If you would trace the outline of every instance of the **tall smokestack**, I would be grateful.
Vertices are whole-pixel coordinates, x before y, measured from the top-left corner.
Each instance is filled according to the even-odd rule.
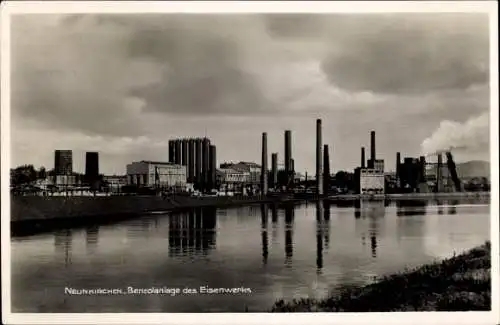
[[[375,164],[376,156],[376,146],[375,131],[371,131],[371,151],[370,155],[371,163],[372,166],[368,166],[371,168],[373,168]]]
[[[323,147],[324,149],[323,157],[324,177],[323,176],[324,181],[323,185],[324,189],[324,194],[328,194],[329,190],[330,182],[330,170],[329,151],[329,147],[326,143]]]
[[[317,119],[316,122],[316,176],[317,194],[322,196],[323,192],[323,172],[322,149],[322,123],[321,119]]]
[[[265,133],[262,133],[262,153],[261,174],[261,194],[263,195],[267,195],[268,189],[268,168],[267,163],[268,165],[267,156],[267,133],[263,132]]]
[[[278,181],[278,154],[276,153],[272,153],[271,159],[272,161],[272,167],[271,165],[272,171],[271,175],[272,173],[271,181],[272,185],[271,185],[274,189],[278,184],[277,185]]]
[[[398,152],[396,154],[396,183],[400,178],[400,172],[401,158],[401,154],[402,153]]]
[[[365,164],[366,160],[365,155],[365,147],[361,147],[361,168],[365,168],[366,167]]]
[[[286,130],[284,136],[285,134],[285,155],[284,160],[286,180],[286,184],[287,188],[291,183],[291,176],[293,168],[292,169],[291,163],[292,165],[291,159],[292,161],[292,145],[291,132],[290,130]]]

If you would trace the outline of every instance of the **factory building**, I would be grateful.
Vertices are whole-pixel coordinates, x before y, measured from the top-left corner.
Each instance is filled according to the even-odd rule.
[[[220,191],[232,191],[238,189],[240,189],[242,185],[247,184],[250,177],[250,173],[241,170],[237,170],[229,167],[225,168],[219,168],[217,171],[217,181],[220,185]]]
[[[405,157],[402,164],[399,165],[397,178],[399,181],[399,187],[401,192],[411,193],[416,192],[420,192],[420,184],[425,181],[425,160],[417,158]]]
[[[360,194],[384,194],[385,190],[385,180],[384,171],[370,168],[359,168],[359,175],[360,183],[359,187],[360,191]]]
[[[240,162],[236,163],[224,163],[220,165],[220,169],[229,168],[241,172],[248,173],[248,179],[246,180],[247,184],[259,185],[261,180],[261,165],[253,162]]]
[[[186,172],[187,182],[192,184],[197,189],[204,192],[207,192],[216,187],[216,164],[216,148],[207,137],[203,138],[191,138],[175,139],[169,140],[169,162],[172,164],[181,165],[186,167]]]
[[[159,188],[170,188],[174,187],[179,190],[187,190],[187,179],[186,166],[164,162],[144,161],[134,162],[126,166],[127,184],[130,185],[135,185],[140,187]]]
[[[99,179],[99,156],[98,152],[86,152],[85,165],[85,182],[88,184],[92,184],[98,181]]]
[[[73,155],[72,150],[55,150],[54,161],[54,174],[53,182],[55,185],[66,186],[74,186],[77,182],[76,177],[73,173]]]
[[[73,157],[72,150],[55,150],[54,170],[55,174],[56,175],[71,175],[73,172]]]

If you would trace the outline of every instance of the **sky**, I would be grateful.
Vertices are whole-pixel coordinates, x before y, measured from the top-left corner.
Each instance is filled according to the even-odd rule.
[[[268,152],[278,152],[280,165],[283,159],[285,130],[292,130],[292,152],[297,172],[315,171],[315,135],[316,119],[321,117],[323,124],[323,142],[330,146],[331,171],[351,170],[360,164],[360,147],[365,146],[369,156],[370,130],[377,131],[377,158],[384,159],[388,170],[393,170],[397,151],[404,157],[431,153],[452,147],[457,161],[489,160],[489,45],[488,16],[484,14],[429,13],[421,14],[394,14],[107,14],[58,15],[52,14],[19,15],[11,17],[11,162],[13,166],[24,164],[53,168],[55,149],[73,149],[74,170],[83,172],[85,151],[99,151],[101,174],[124,174],[127,163],[142,160],[168,161],[168,140],[172,138],[208,136],[217,147],[217,161],[260,161],[261,133],[268,132]]]

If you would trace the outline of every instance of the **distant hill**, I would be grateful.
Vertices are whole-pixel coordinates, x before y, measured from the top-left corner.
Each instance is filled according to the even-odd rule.
[[[490,178],[490,163],[485,161],[467,161],[469,162],[459,163],[456,164],[458,176],[461,178],[464,177],[483,177]]]

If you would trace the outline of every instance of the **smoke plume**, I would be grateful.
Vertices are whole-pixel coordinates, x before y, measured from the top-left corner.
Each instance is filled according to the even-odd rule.
[[[479,153],[489,152],[489,111],[472,118],[463,123],[446,120],[442,121],[433,134],[422,142],[421,146],[423,154],[428,155],[450,150],[457,150],[462,152]]]

